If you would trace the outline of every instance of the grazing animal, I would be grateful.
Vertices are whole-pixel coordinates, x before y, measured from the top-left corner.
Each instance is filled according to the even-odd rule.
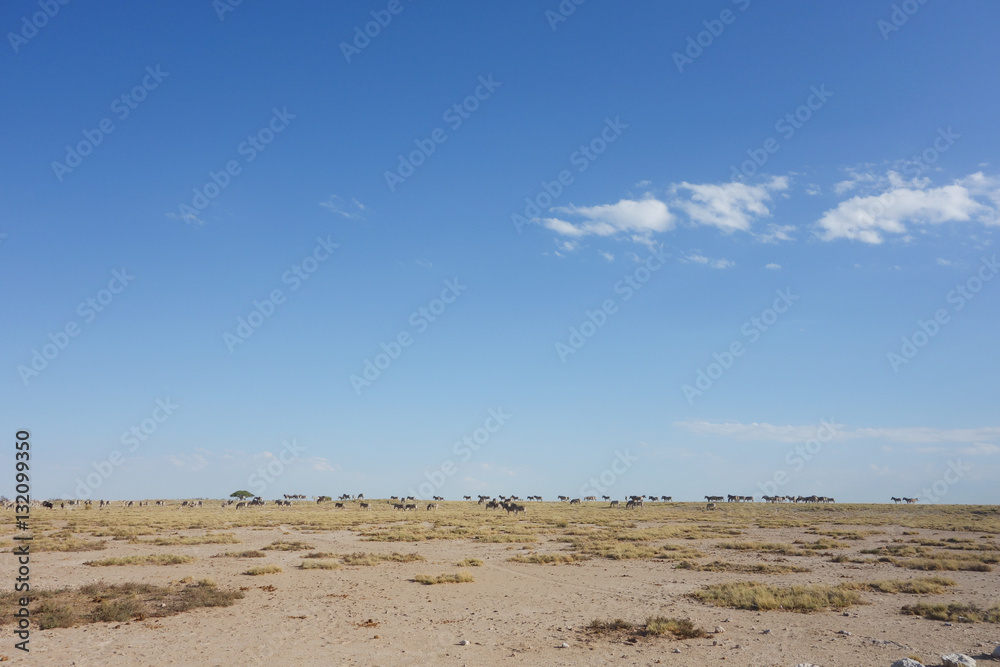
[[[619,507],[620,504],[618,500],[614,500],[610,502],[610,507]]]
[[[715,510],[717,505],[713,502],[708,502],[710,503],[707,503],[706,509],[711,510]]]
[[[664,502],[672,502],[672,496],[661,496],[661,500]]]
[[[526,515],[526,511],[525,506],[511,503],[506,505],[505,508],[508,515],[513,512],[516,516],[519,512]]]
[[[371,511],[370,510],[371,508],[369,503],[367,502],[361,502],[359,506],[361,510]]]
[[[416,511],[418,506],[414,503],[406,503],[405,506],[405,511]]]
[[[569,501],[571,497],[567,496],[559,495],[558,498],[559,501]]]
[[[48,501],[43,501],[42,506],[50,509],[54,508],[54,506],[52,502]]]
[[[917,502],[919,498],[904,498],[905,502],[908,504],[912,504]]]
[[[436,510],[440,507],[437,503],[431,503],[427,505],[427,511]]]
[[[570,501],[570,505],[579,504],[581,504],[581,500],[578,498],[574,499],[571,499]]]
[[[902,502],[902,498],[895,497],[891,497],[891,500],[896,504]]]
[[[595,501],[597,500],[596,496],[587,496],[583,498],[586,501]]]
[[[465,500],[470,501],[471,501],[472,497],[468,495],[465,495],[464,498]]]
[[[237,510],[245,508],[248,504],[245,502],[240,502],[236,504],[235,509]]]
[[[494,509],[499,509],[501,504],[496,501],[492,500],[491,500],[487,502],[485,506],[487,510]]]
[[[335,509],[344,509],[345,507],[344,503],[340,502],[336,502],[334,506],[335,506]]]
[[[723,496],[705,496],[706,500],[710,503],[715,502],[721,502],[725,499],[724,498]]]
[[[404,511],[406,508],[404,504],[396,503],[397,504],[393,504],[393,509],[395,510]]]

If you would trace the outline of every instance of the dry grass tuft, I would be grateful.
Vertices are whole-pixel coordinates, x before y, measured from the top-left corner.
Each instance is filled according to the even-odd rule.
[[[845,586],[812,585],[804,586],[778,587],[751,581],[752,582],[732,582],[710,585],[703,590],[688,594],[693,598],[715,606],[754,610],[781,610],[808,613],[824,610],[828,608],[841,609],[864,603],[859,594]]]
[[[75,589],[63,589],[54,591],[32,590],[32,603],[29,607],[32,622],[40,629],[65,628],[80,624],[98,622],[126,622],[136,619],[167,616],[202,607],[229,606],[244,596],[242,592],[220,590],[210,579],[187,585],[157,586],[137,583],[109,584],[102,582],[88,585]],[[12,592],[0,594],[0,624],[9,623],[20,595]]]
[[[982,622],[995,623],[1000,623],[1000,605],[996,605],[986,611],[974,604],[953,603],[949,604],[932,604],[920,603],[902,607],[901,613],[905,615],[915,615],[934,620],[951,622],[974,623]]]
[[[316,547],[300,541],[288,541],[278,540],[261,549],[265,551],[269,550],[284,551],[299,551],[310,550]]]
[[[170,565],[187,563],[196,559],[192,556],[186,555],[162,554],[153,554],[151,555],[141,555],[103,559],[95,561],[86,561],[83,565],[94,566],[117,566],[140,565]]]
[[[266,565],[252,568],[244,572],[243,574],[251,576],[257,576],[282,572],[282,568],[276,565]]]
[[[300,565],[300,569],[316,569],[331,570],[338,569],[342,566],[335,561],[325,560],[306,560]]]
[[[560,553],[554,554],[539,554],[520,555],[516,555],[507,560],[511,562],[541,564],[559,564],[572,563],[587,560],[589,557],[578,554],[564,554]]]
[[[452,583],[467,583],[474,582],[472,575],[465,571],[453,574],[444,574],[436,576],[428,575],[418,575],[414,577],[414,581],[426,585],[430,585]]]
[[[475,558],[466,558],[456,564],[457,566],[462,567],[477,567],[483,565],[483,561],[479,559]]]
[[[845,587],[858,590],[894,594],[940,594],[946,592],[946,588],[957,585],[955,581],[947,578],[934,576],[909,580],[894,580],[859,583],[844,584]]]
[[[213,558],[227,557],[232,558],[262,558],[266,557],[266,554],[258,550],[246,550],[248,551],[235,552],[229,551],[215,555]]]

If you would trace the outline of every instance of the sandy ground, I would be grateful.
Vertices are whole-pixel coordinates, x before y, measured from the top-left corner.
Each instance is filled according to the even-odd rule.
[[[782,562],[813,567],[811,573],[752,575],[676,570],[671,560],[592,560],[567,566],[507,563],[523,545],[473,543],[465,540],[440,540],[411,543],[365,542],[349,531],[311,533],[282,527],[275,529],[235,529],[241,544],[154,547],[113,540],[102,552],[36,554],[33,562],[32,581],[41,588],[75,586],[99,580],[164,584],[187,577],[214,579],[221,587],[249,587],[245,598],[229,608],[202,609],[170,617],[122,624],[101,623],[32,633],[30,657],[15,649],[8,631],[0,654],[10,656],[10,664],[103,666],[226,665],[685,665],[721,664],[751,667],[790,667],[806,661],[825,667],[885,666],[912,654],[935,666],[941,654],[957,650],[995,665],[986,657],[1000,641],[1000,626],[989,624],[951,625],[898,613],[902,605],[923,600],[974,602],[986,608],[1000,601],[1000,572],[949,572],[959,585],[944,596],[863,594],[870,604],[841,612],[802,614],[778,611],[758,612],[710,607],[683,596],[705,584],[738,579],[780,584],[906,579],[928,574],[901,569],[888,564],[866,565],[836,564],[823,557],[780,557],[711,549],[714,541],[676,543],[703,549],[712,558],[737,562]],[[209,558],[226,550],[259,549],[278,539],[302,539],[324,552],[418,552],[428,561],[305,571],[298,567],[305,552],[268,551],[265,559]],[[690,619],[708,630],[725,629],[704,639],[640,638],[636,643],[593,636],[582,630],[591,620],[621,618],[638,621],[657,614]],[[169,566],[87,567],[82,562],[95,558],[166,552],[196,556],[193,563]],[[476,582],[427,586],[411,581],[415,575],[457,572],[456,562],[469,557],[483,559],[483,566],[468,568]],[[738,539],[783,542],[809,538],[802,528],[749,529]],[[900,536],[902,528],[879,527],[887,533],[851,543],[850,554]],[[262,563],[281,565],[282,573],[252,577],[240,573]],[[920,537],[941,538],[979,535],[921,530]],[[565,544],[546,542],[536,546],[539,551],[565,551]]]

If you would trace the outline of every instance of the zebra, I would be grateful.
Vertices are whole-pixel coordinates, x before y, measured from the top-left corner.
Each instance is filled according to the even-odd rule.
[[[511,503],[505,506],[508,516],[512,511],[516,516],[518,512],[526,515],[526,511],[525,506]]]
[[[361,510],[370,511],[371,508],[369,503],[367,502],[361,502],[359,506]]]
[[[891,500],[896,504],[900,503],[904,499],[896,497],[891,497]]]
[[[620,504],[618,500],[612,500],[610,503],[610,507],[619,507]]]
[[[575,498],[570,500],[570,505],[579,504],[581,504],[581,500],[579,498]]]
[[[429,503],[427,506],[427,511],[437,510],[440,506],[436,503]]]

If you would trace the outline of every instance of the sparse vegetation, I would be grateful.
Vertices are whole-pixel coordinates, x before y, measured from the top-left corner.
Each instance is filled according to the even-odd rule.
[[[86,561],[83,565],[94,566],[117,566],[140,565],[170,565],[187,563],[196,559],[192,556],[186,555],[162,554],[151,554],[153,555],[118,557],[116,558],[110,558],[94,561]]]
[[[282,568],[276,565],[266,565],[252,568],[244,572],[243,574],[251,576],[257,576],[269,574],[273,574],[282,572]]]
[[[846,586],[816,585],[781,587],[752,582],[730,582],[711,585],[702,590],[689,594],[693,598],[715,606],[754,610],[781,610],[807,613],[819,611],[830,608],[838,610],[864,603],[858,592]]]
[[[483,561],[477,558],[466,558],[456,564],[460,567],[477,567],[483,565]]]
[[[286,541],[278,540],[261,549],[265,551],[269,550],[284,551],[299,551],[310,550],[316,547],[300,541]]]
[[[340,563],[334,561],[314,559],[315,560],[307,560],[302,563],[300,567],[302,569],[316,569],[331,570],[338,569],[341,567]]]
[[[400,562],[405,563],[423,561],[427,560],[422,555],[415,553],[404,554],[396,552],[389,554],[383,554],[360,552],[343,555],[340,560],[344,565],[363,566],[373,566],[385,562]]]
[[[741,564],[716,560],[705,564],[700,564],[687,560],[683,560],[676,565],[676,569],[684,569],[696,571],[719,572],[732,572],[750,574],[776,574],[810,572],[810,568],[781,564],[760,563],[752,564]]]
[[[934,604],[921,603],[902,607],[901,613],[905,615],[916,615],[932,620],[951,622],[972,623],[986,622],[991,623],[1000,623],[1000,605],[995,605],[989,609],[984,610],[974,604],[951,603],[947,604]]]
[[[572,563],[587,560],[587,557],[582,555],[573,553],[569,554],[560,553],[554,554],[540,554],[534,553],[526,555],[516,555],[508,559],[510,562],[543,564],[557,564]]]
[[[936,576],[906,580],[893,580],[862,583],[845,584],[843,586],[858,590],[894,594],[937,594],[944,593],[948,587],[955,586],[956,582],[951,579]]]
[[[239,552],[228,551],[220,554],[216,554],[213,558],[227,557],[230,558],[262,558],[266,557],[266,554],[259,550],[248,550]]]
[[[444,574],[436,576],[430,575],[416,575],[413,581],[426,585],[453,583],[470,583],[475,581],[472,575],[467,572],[462,571],[454,574]]]
[[[642,636],[660,637],[666,635],[670,635],[677,639],[688,639],[705,637],[709,634],[703,629],[696,626],[688,619],[680,619],[657,616],[647,618],[644,624],[634,624],[619,618],[610,621],[594,620],[587,626],[586,631],[591,634],[604,636],[611,635],[629,635],[633,637]]]
[[[151,544],[159,546],[178,545],[221,544],[229,544],[240,543],[233,533],[209,533],[201,536],[180,536],[162,537],[147,541],[141,540],[132,540],[141,544]]]
[[[195,583],[163,586],[135,583],[110,584],[102,582],[88,585],[76,589],[32,590],[31,621],[40,629],[65,628],[80,624],[98,622],[125,622],[137,619],[167,616],[201,607],[229,606],[244,596],[242,592],[221,590],[210,579]],[[0,624],[11,623],[19,594],[11,592],[0,593]]]

